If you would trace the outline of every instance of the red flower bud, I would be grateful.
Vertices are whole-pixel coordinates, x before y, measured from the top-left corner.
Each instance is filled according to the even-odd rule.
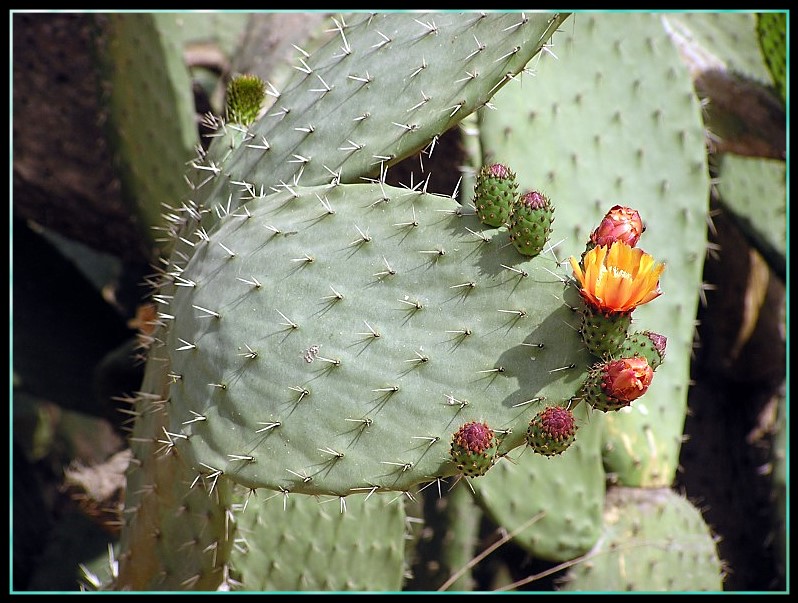
[[[607,246],[616,241],[622,241],[632,247],[636,246],[642,233],[645,229],[638,211],[627,207],[615,205],[607,213],[599,225],[590,236],[590,241],[597,246]]]
[[[607,396],[625,402],[630,402],[642,396],[647,390],[653,378],[654,372],[644,357],[640,356],[610,361],[606,364],[602,372],[601,389]]]

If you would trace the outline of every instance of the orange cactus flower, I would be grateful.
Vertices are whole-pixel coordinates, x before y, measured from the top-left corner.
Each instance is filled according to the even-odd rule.
[[[617,241],[608,246],[597,246],[586,253],[583,258],[584,270],[576,258],[571,257],[570,261],[574,275],[580,286],[580,293],[587,304],[604,313],[629,313],[638,306],[651,301],[663,293],[659,288],[659,278],[665,267],[664,263],[656,263],[652,256],[621,241]]]

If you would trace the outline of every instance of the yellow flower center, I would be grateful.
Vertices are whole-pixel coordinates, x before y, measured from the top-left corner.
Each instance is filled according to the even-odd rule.
[[[580,293],[587,303],[597,310],[608,313],[631,312],[638,306],[653,300],[661,294],[659,287],[659,278],[665,267],[663,263],[656,263],[652,256],[621,241],[616,241],[610,246],[597,246],[586,253],[583,259],[584,270],[575,258],[571,256],[570,261],[574,274],[580,286]]]

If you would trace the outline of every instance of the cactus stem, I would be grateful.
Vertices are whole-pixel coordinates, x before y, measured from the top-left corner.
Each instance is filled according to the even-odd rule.
[[[247,280],[236,276],[236,280],[238,280],[252,286],[256,289],[260,289],[262,288],[262,284],[253,276],[250,277],[251,280]]]
[[[194,415],[194,418],[188,420],[181,423],[181,424],[185,425],[197,422],[207,421],[207,417],[198,413],[194,411],[190,410],[189,412],[193,415]]]
[[[344,419],[344,420],[352,422],[356,422],[361,423],[361,429],[363,429],[372,425],[374,421],[370,418],[366,417],[367,418],[358,419],[348,418]]]
[[[417,300],[412,300],[414,301],[400,299],[396,301],[398,301],[401,303],[407,304],[408,305],[413,306],[413,310],[419,310],[423,308],[423,305]]]
[[[278,310],[276,310],[278,314],[280,314],[283,318],[283,319],[287,321],[286,323],[280,323],[281,325],[289,327],[293,329],[295,329],[299,328],[299,325],[295,323],[288,318],[281,312]]]
[[[206,313],[208,315],[201,318],[214,317],[212,318],[220,319],[221,315],[217,312],[208,309],[197,305],[192,304],[192,307],[196,309]]]
[[[309,476],[305,474],[300,474],[289,469],[286,469],[286,471],[297,477],[301,479],[303,483],[307,483],[311,481],[312,481],[312,476]]]
[[[427,440],[429,441],[428,446],[429,447],[433,445],[439,441],[441,437],[437,436],[412,436],[411,439],[422,439]]]
[[[519,403],[512,405],[513,408],[523,406],[527,404],[543,401],[546,399],[545,396],[538,396],[520,403]]]
[[[516,273],[520,275],[522,277],[527,277],[530,275],[524,270],[523,270],[505,265],[504,264],[500,264],[501,267]]]
[[[396,392],[400,389],[398,385],[393,385],[388,387],[373,389],[370,391],[375,392],[383,392],[387,393],[392,394]]]
[[[261,143],[256,145],[252,144],[247,145],[248,148],[251,148],[266,151],[270,150],[270,145],[265,137],[266,136],[261,136]]]
[[[422,96],[422,100],[418,103],[407,110],[405,111],[407,112],[411,112],[419,108],[432,99],[428,96],[422,91],[421,90]]]
[[[381,464],[386,464],[401,467],[401,471],[404,472],[410,470],[413,466],[413,462],[400,462],[382,461]]]
[[[486,242],[490,242],[490,240],[482,231],[478,232],[476,232],[467,227],[466,226],[466,230],[473,235],[479,238],[481,241]],[[522,272],[522,271],[515,269],[510,268],[506,266],[502,266],[504,267],[518,272]]]
[[[176,348],[176,352],[177,351],[195,350],[199,348],[194,344],[184,340],[182,338],[178,338],[180,342],[182,342],[184,345],[178,348]]]
[[[334,460],[338,460],[344,457],[344,453],[339,452],[331,448],[327,447],[322,449],[322,448],[316,449],[321,452],[333,456]]]
[[[258,430],[254,433],[259,433],[271,430],[281,426],[281,422],[277,421],[278,422],[258,422],[259,425],[263,425],[266,426]]]
[[[421,71],[427,68],[427,64],[425,58],[424,59],[423,57],[421,66],[419,67],[414,71],[413,71],[409,77],[412,78],[419,74]]]
[[[299,392],[299,398],[295,402],[298,403],[306,396],[310,395],[310,391],[304,387],[298,386],[291,386],[288,388],[294,391]]]
[[[418,357],[403,361],[406,362],[425,363],[429,361],[429,357],[421,354],[417,351],[414,352],[417,356]]]
[[[364,320],[364,323],[370,331],[367,333],[357,333],[357,335],[370,336],[374,338],[378,338],[381,336],[379,332],[375,330]]]
[[[308,66],[304,59],[300,57],[299,62],[303,65],[299,66],[292,66],[299,71],[300,71],[309,75],[313,72],[313,69]]]
[[[453,405],[459,406],[460,410],[469,404],[468,400],[459,400],[450,395],[445,395],[446,400],[447,400],[445,404],[451,406],[455,406]]]
[[[378,49],[383,47],[388,44],[392,41],[391,38],[390,38],[378,30],[377,33],[382,39],[381,41],[371,47],[372,48]]]
[[[498,312],[514,314],[519,318],[522,318],[527,316],[527,314],[526,310],[520,309],[522,310],[503,310],[499,309],[501,310],[497,310]]]

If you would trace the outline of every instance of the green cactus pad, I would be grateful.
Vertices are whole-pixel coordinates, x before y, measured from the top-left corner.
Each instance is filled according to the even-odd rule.
[[[404,569],[405,513],[401,494],[389,493],[362,494],[341,499],[259,492],[253,495],[238,487],[234,514],[237,524],[236,543],[230,558],[229,589],[235,591],[396,591],[401,589]]]
[[[512,540],[537,558],[552,561],[565,561],[586,553],[596,542],[601,530],[605,488],[605,480],[600,449],[605,415],[591,411],[587,405],[579,404],[574,411],[580,435],[563,454],[547,457],[533,453],[528,446],[500,461],[484,476],[471,482],[478,503],[492,520],[508,532],[517,532]],[[533,412],[537,413],[544,407],[545,403],[537,403]]]
[[[598,591],[602,592],[651,591],[683,592],[723,590],[722,569],[715,542],[709,528],[696,507],[686,499],[669,489],[644,489],[615,487],[608,491],[602,535],[594,549],[570,569],[561,586],[562,591]]]
[[[269,188],[296,185],[313,186],[332,182],[357,183],[364,177],[377,177],[382,170],[426,147],[432,153],[438,136],[484,104],[528,64],[568,15],[549,13],[439,13],[424,15],[410,13],[352,14],[337,18],[329,27],[338,33],[315,52],[300,51],[295,63],[294,77],[280,91],[269,89],[271,96],[278,96],[268,112],[252,126],[252,143],[243,146],[227,163],[225,176],[195,195],[197,201],[228,199],[233,211],[249,197],[245,189],[228,190],[229,182],[257,182]],[[203,180],[207,173],[198,172],[197,181]]]
[[[517,195],[517,185],[515,173],[503,164],[492,164],[483,166],[479,171],[474,188],[474,197],[472,202],[481,221],[488,226],[499,227],[503,226],[508,220]]]
[[[535,257],[541,253],[551,233],[552,227],[554,208],[546,196],[536,191],[531,191],[520,196],[512,206],[509,228],[511,240],[518,252],[526,256]]]
[[[718,169],[718,190],[723,206],[729,210],[734,219],[746,236],[779,275],[784,278],[786,274],[787,228],[787,185],[786,162],[779,160],[745,157],[729,154],[725,154],[720,157]]]
[[[100,58],[108,80],[106,87],[109,123],[116,145],[121,178],[126,196],[135,203],[148,236],[153,237],[150,228],[164,226],[162,204],[172,204],[186,195],[186,184],[182,177],[186,164],[194,155],[194,149],[199,141],[189,72],[184,62],[176,22],[167,14],[132,14],[109,14],[106,43]]]
[[[167,341],[175,380],[171,387],[171,432],[186,435],[175,443],[201,473],[221,472],[244,485],[316,494],[346,495],[374,488],[400,490],[458,472],[448,453],[452,434],[465,422],[484,419],[502,437],[500,455],[523,443],[528,421],[535,412],[530,400],[543,398],[557,404],[573,397],[589,363],[574,325],[577,318],[561,298],[567,289],[555,263],[545,256],[521,262],[503,230],[482,231],[480,222],[451,199],[378,184],[293,189],[255,200],[226,218],[194,248],[194,256],[177,273],[169,314],[175,317]]]

